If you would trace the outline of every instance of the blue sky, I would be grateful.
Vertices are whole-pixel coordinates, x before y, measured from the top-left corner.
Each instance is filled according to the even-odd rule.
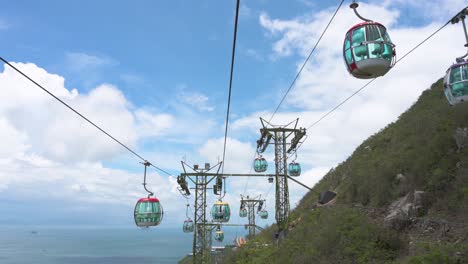
[[[14,63],[20,68],[154,163],[176,175],[180,170],[180,160],[185,157],[188,163],[216,162],[222,151],[233,29],[235,1],[140,1],[136,4],[129,1],[57,1],[0,1],[0,55]],[[132,204],[144,193],[141,187],[142,166],[136,158],[109,140],[7,68],[0,68],[0,137],[3,143],[0,153],[0,224],[54,223],[132,225]],[[245,0],[241,4],[226,165],[227,172],[249,172],[255,141],[258,137],[259,116],[269,117],[327,22],[339,1],[293,1]],[[298,154],[304,172],[300,180],[312,186],[330,169],[345,158],[366,138],[394,120],[415,101],[421,92],[442,76],[455,57],[464,53],[462,27],[449,26],[401,64],[311,131],[307,142]],[[341,58],[341,47],[345,31],[358,21],[348,7],[350,1],[346,1],[329,31],[274,120],[281,125],[300,116],[302,126],[307,126],[366,82],[348,76]],[[364,1],[359,9],[363,15],[386,24],[400,56],[431,33],[466,4],[462,0],[438,0],[433,4],[418,0],[396,1]],[[175,191],[175,179],[151,170],[150,185],[165,204],[167,222],[162,226],[173,226],[183,222],[185,200]],[[226,198],[237,209],[239,194],[266,195],[272,210],[274,191],[261,180],[242,180],[228,182],[229,193]],[[15,221],[10,215],[21,215],[33,210],[49,216],[34,220]],[[292,206],[307,192],[301,187],[291,185]],[[272,151],[265,154],[272,166]],[[95,214],[105,214],[105,220]]]

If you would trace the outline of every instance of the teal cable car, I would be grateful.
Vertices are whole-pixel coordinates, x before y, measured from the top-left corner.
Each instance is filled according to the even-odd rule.
[[[468,52],[466,54],[456,59],[456,63],[449,67],[444,78],[443,87],[444,85],[444,93],[450,105],[455,105],[464,102],[468,101],[468,60],[463,59],[468,56]],[[465,36],[467,43],[464,47],[468,47],[468,36],[465,23],[465,18],[468,14],[468,8],[465,8],[452,18],[451,23],[453,24],[457,23],[461,21],[463,25]]]
[[[142,227],[147,228],[147,227],[156,226],[160,224],[163,218],[163,208],[160,202],[157,198],[150,198],[153,196],[153,192],[149,191],[146,187],[146,168],[151,165],[147,160],[143,164],[145,165],[144,176],[144,181],[143,185],[145,190],[149,193],[148,197],[140,198],[137,202],[134,209],[134,219],[135,223],[138,227]]]
[[[301,172],[301,168],[300,163],[296,163],[295,160],[288,165],[288,171],[290,176],[300,176]]]
[[[240,207],[239,216],[243,218],[247,217],[247,215],[248,213],[246,208],[244,207],[242,207],[241,209]]]
[[[258,213],[261,219],[267,219],[268,217],[268,211],[267,211],[264,209],[258,212]]]
[[[186,233],[190,233],[194,231],[194,225],[193,221],[189,216],[188,211],[189,213],[190,204],[187,204],[186,207],[186,219],[183,224],[183,232]]]
[[[183,232],[186,233],[190,233],[194,231],[194,224],[192,219],[189,218],[185,220],[183,224]]]
[[[220,201],[216,201],[213,206],[211,212],[212,218],[214,222],[228,222],[230,218],[230,207],[228,203],[226,202]]]
[[[134,218],[135,222],[138,227],[145,227],[156,226],[160,224],[163,218],[163,210],[162,206],[157,198],[153,198],[147,197],[149,198],[143,198],[139,199],[135,207],[134,212]]]
[[[362,17],[358,13],[356,9],[359,5],[353,1],[353,2],[350,6],[358,17],[365,21],[352,27],[346,34],[343,47],[343,56],[348,72],[356,78],[365,79],[370,79],[385,75],[393,66],[396,60],[396,55],[395,46],[391,41],[385,26],[381,24]]]
[[[222,242],[224,239],[224,232],[220,229],[219,225],[217,229],[216,228],[215,236],[215,240],[220,241],[218,242]]]
[[[260,155],[259,157],[255,158],[254,163],[254,168],[255,172],[265,172],[267,170],[268,166],[268,164],[266,160]]]
[[[453,65],[447,70],[446,75],[444,79],[444,93],[451,106],[459,103],[468,101],[468,61],[462,61]]]

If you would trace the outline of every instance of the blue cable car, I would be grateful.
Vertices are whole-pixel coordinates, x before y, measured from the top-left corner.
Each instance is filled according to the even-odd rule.
[[[299,176],[301,173],[301,168],[300,164],[293,161],[288,166],[288,171],[290,176]]]
[[[228,222],[230,218],[230,207],[228,203],[226,202],[220,201],[216,201],[213,206],[211,212],[212,218],[214,222]]]
[[[348,72],[356,78],[365,79],[370,79],[385,75],[395,63],[395,59],[396,55],[395,46],[391,41],[385,26],[379,23],[364,18],[358,14],[356,9],[359,5],[356,3],[352,3],[350,7],[354,10],[355,14],[361,19],[365,21],[354,26],[346,32],[343,48],[343,56]]]
[[[267,169],[268,168],[268,164],[266,160],[261,156],[260,156],[256,158],[255,157],[254,164],[254,170],[257,172],[265,172]]]

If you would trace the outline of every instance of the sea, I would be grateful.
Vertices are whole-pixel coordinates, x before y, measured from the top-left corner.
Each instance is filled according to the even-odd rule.
[[[156,228],[146,229],[139,229],[135,227],[48,227],[0,226],[0,264],[102,264],[128,264],[135,263],[142,264],[177,263],[192,250],[193,233],[184,234],[180,228],[170,228],[160,229]],[[223,243],[213,243],[213,246],[220,246],[226,244],[231,244],[235,237],[235,233],[227,233]]]

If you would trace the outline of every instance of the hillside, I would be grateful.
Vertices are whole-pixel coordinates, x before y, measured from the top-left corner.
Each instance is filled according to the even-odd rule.
[[[421,95],[418,101],[397,120],[363,142],[348,159],[331,170],[301,201],[297,208],[291,212],[291,224],[287,234],[280,242],[274,239],[275,226],[271,227],[253,239],[244,247],[235,251],[225,253],[223,263],[468,263],[468,140],[464,128],[468,127],[468,103],[452,107],[448,105],[442,92],[442,79]],[[317,194],[327,189],[338,193],[336,203],[330,206],[317,207]]]

